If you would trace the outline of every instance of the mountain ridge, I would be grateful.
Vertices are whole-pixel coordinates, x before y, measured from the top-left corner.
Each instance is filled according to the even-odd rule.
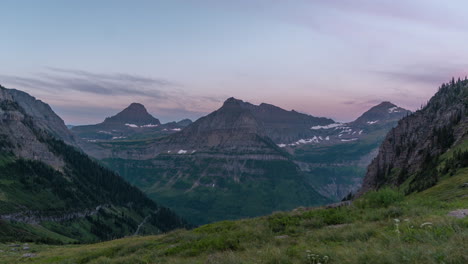
[[[167,208],[160,206],[148,198],[139,190],[125,182],[121,177],[92,160],[77,148],[64,142],[54,129],[48,130],[49,121],[30,116],[15,99],[16,92],[0,87],[0,228],[1,240],[7,239],[45,241],[56,243],[90,242],[126,236],[132,234],[143,219],[149,217],[147,223],[141,230],[142,234],[155,234],[190,225]],[[28,100],[23,100],[21,104],[30,106],[30,111],[37,108],[37,103],[46,110],[43,114],[49,115],[50,107],[28,95]],[[64,125],[63,120],[54,114],[52,121]],[[28,94],[22,94],[21,99]]]

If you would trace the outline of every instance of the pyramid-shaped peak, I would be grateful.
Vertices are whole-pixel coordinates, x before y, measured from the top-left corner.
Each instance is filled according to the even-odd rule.
[[[103,123],[113,123],[128,124],[140,126],[145,125],[159,125],[160,121],[147,112],[147,110],[143,104],[137,103],[131,103],[128,107],[123,110],[116,115],[108,118]]]
[[[125,109],[131,109],[142,110],[146,111],[146,109],[144,105],[140,103],[134,103],[136,102],[132,103]]]
[[[374,107],[397,107],[396,105],[388,101],[384,101],[379,104]]]

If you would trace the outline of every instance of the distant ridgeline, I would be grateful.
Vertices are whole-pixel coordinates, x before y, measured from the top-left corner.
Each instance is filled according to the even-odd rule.
[[[457,169],[468,166],[468,120],[467,116],[468,102],[468,80],[453,80],[449,83],[442,85],[439,90],[422,109],[399,121],[397,126],[388,133],[379,150],[378,156],[373,160],[368,169],[360,194],[373,189],[378,189],[384,186],[397,186],[406,193],[424,190],[436,184],[442,176],[454,173]]]
[[[98,125],[75,127],[71,130],[85,142],[81,146],[90,155],[102,161],[144,192],[151,198],[169,207],[193,223],[199,224],[228,219],[234,219],[264,215],[280,210],[289,210],[302,206],[314,206],[339,201],[349,193],[357,191],[365,174],[366,167],[377,153],[378,147],[388,131],[403,117],[411,112],[388,102],[384,102],[371,108],[352,123],[338,123],[329,118],[317,117],[293,111],[288,111],[270,104],[255,105],[230,97],[219,109],[179,130],[163,136],[154,128],[141,128],[150,121],[139,122],[147,113],[142,106],[128,108]],[[131,131],[132,135],[127,138],[120,138],[115,131]],[[137,107],[139,111],[127,111]],[[136,124],[132,128],[127,124]]]
[[[89,242],[112,239],[135,234],[155,234],[187,226],[187,223],[167,208],[159,206],[140,191],[127,183],[113,172],[103,167],[72,146],[64,143],[60,138],[69,138],[69,143],[74,145],[76,141],[63,122],[47,105],[23,92],[7,89],[0,86],[0,241],[37,241],[58,243]]]

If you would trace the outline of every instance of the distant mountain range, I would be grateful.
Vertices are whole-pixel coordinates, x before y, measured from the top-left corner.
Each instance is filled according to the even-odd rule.
[[[354,199],[321,207],[301,208],[288,212],[276,212],[266,216],[236,221],[221,221],[190,230],[181,230],[158,236],[125,238],[114,241],[90,245],[64,246],[33,246],[37,257],[27,262],[47,263],[51,262],[82,263],[105,261],[119,263],[135,263],[156,258],[162,263],[297,263],[437,263],[466,263],[467,212],[468,192],[468,80],[444,84],[426,106],[400,120],[386,135],[367,171],[363,186]],[[353,123],[315,126],[311,129],[332,135],[336,140],[315,141],[278,148],[266,135],[265,130],[249,109],[245,112],[244,101],[230,100],[218,110],[194,123],[179,134],[174,134],[159,142],[170,150],[170,145],[197,140],[193,145],[203,150],[203,156],[183,151],[166,155],[162,158],[131,163],[127,161],[124,170],[133,170],[137,167],[148,169],[146,185],[154,181],[153,177],[159,177],[156,185],[163,185],[162,179],[172,181],[173,199],[180,201],[180,196],[191,194],[191,200],[187,200],[186,209],[200,210],[211,202],[240,214],[238,206],[252,210],[241,213],[254,213],[256,204],[264,205],[278,201],[275,196],[265,200],[258,200],[280,192],[285,178],[297,183],[301,178],[291,177],[285,163],[275,165],[273,161],[285,156],[297,163],[295,156],[307,146],[316,146],[316,156],[309,150],[313,158],[308,163],[322,169],[321,160],[342,160],[329,168],[338,170],[352,162],[351,155],[359,157],[359,153],[373,143],[382,130],[379,125],[391,125],[396,113],[404,115],[406,111],[385,102],[371,109]],[[232,169],[240,159],[244,158],[242,170],[255,168],[256,172],[250,172],[233,184],[227,180],[237,175]],[[250,155],[256,150],[263,152],[269,149],[271,155],[265,168],[251,162],[260,154]],[[5,250],[2,256],[7,264],[25,260],[20,254]],[[166,167],[168,178],[151,169],[154,164]],[[169,171],[169,169],[187,163],[193,168],[189,175],[179,168]],[[212,219],[223,207],[208,207],[206,212]],[[344,136],[361,136],[353,141],[340,141]],[[298,191],[293,184],[284,187],[286,191]],[[225,158],[219,160],[220,164],[212,166],[222,154],[216,151],[223,151]],[[185,190],[195,179],[201,184]],[[318,152],[327,152],[328,157],[320,156]],[[225,200],[235,195],[238,200]],[[220,170],[226,174],[223,182]],[[210,186],[210,180],[215,180],[216,184]],[[270,193],[264,193],[269,189],[275,189]],[[283,150],[293,151],[286,155]],[[143,141],[152,144],[156,141]],[[206,216],[203,221],[211,220]],[[209,155],[212,159],[203,159]]]
[[[406,117],[410,112],[387,101],[371,108],[353,122],[339,124],[330,118],[316,117],[264,103],[256,105],[233,98],[227,99],[221,108],[193,123],[189,120],[164,124],[148,113],[145,107],[138,103],[133,103],[124,110],[96,125],[74,126],[69,131],[60,118],[46,105],[19,91],[8,90],[36,121],[40,127],[52,135],[98,159],[136,186],[154,200],[172,209],[196,225],[224,219],[233,219],[267,214],[279,210],[288,210],[301,206],[312,206],[338,201],[349,194],[357,191],[365,174],[366,167],[377,154],[378,147],[389,130],[393,128],[401,118]],[[27,149],[25,158],[34,159],[35,155],[48,156],[52,162],[55,156],[44,151],[38,154]],[[49,165],[60,166],[59,158]]]
[[[134,137],[157,137],[177,132],[192,123],[190,119],[185,119],[178,122],[172,122],[165,124],[161,124],[159,120],[148,113],[146,109],[142,104],[136,103],[132,103],[125,109],[114,116],[106,118],[102,123],[94,125],[75,126],[71,127],[73,133],[77,135],[85,141],[92,142],[100,140],[114,140],[131,139]]]
[[[232,219],[267,214],[277,210],[287,210],[300,206],[311,206],[339,200],[359,188],[367,166],[376,154],[376,150],[386,134],[399,120],[411,112],[386,101],[370,109],[355,121],[348,123],[337,123],[332,119],[313,116],[283,109],[269,104],[254,105],[235,98],[228,98],[221,108],[172,134],[155,136],[144,132],[140,127],[150,121],[136,124],[139,116],[124,120],[114,117],[106,119],[119,120],[119,126],[106,127],[102,124],[95,125],[93,129],[101,134],[112,133],[112,129],[132,129],[132,140],[120,139],[86,139],[90,145],[82,147],[88,154],[101,160],[155,200],[161,202],[196,224],[200,224],[224,219]],[[143,116],[147,116],[146,111],[138,111]],[[139,127],[129,127],[125,124],[134,124]],[[82,131],[78,126],[71,131]]]
[[[187,223],[168,209],[147,198],[141,191],[131,186],[113,172],[101,166],[79,150],[80,140],[69,131],[62,120],[54,113],[48,105],[23,92],[0,87],[0,241],[31,241],[61,243],[101,241],[136,234],[155,234],[187,226]]]

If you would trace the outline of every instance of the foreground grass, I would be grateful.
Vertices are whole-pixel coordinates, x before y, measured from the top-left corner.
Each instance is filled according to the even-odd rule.
[[[458,219],[446,215],[450,211],[463,208],[468,209],[468,188],[461,187],[462,183],[468,182],[468,169],[458,170],[456,175],[444,179],[437,185],[426,191],[406,197],[395,191],[387,189],[371,193],[356,201],[351,206],[329,209],[298,209],[292,212],[281,212],[268,216],[237,221],[225,221],[203,226],[193,230],[180,230],[158,236],[134,237],[87,245],[54,246],[37,244],[31,244],[29,251],[38,255],[33,258],[23,258],[24,250],[13,251],[6,245],[0,245],[0,263],[315,263],[468,263],[468,218]]]

